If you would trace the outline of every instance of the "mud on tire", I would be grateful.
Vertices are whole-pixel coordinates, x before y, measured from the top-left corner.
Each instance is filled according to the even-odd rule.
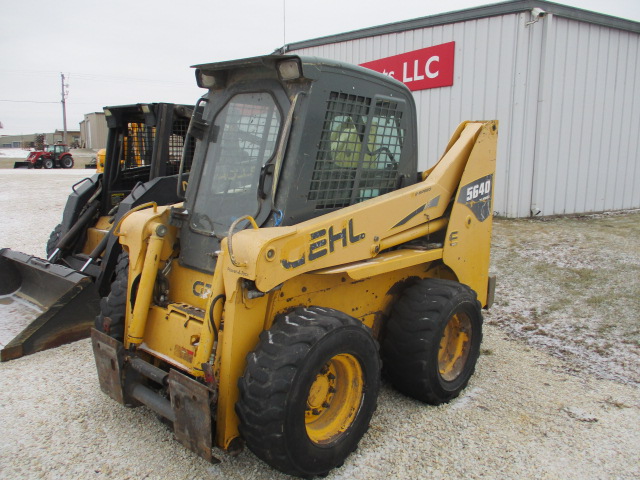
[[[376,406],[380,383],[380,364],[377,343],[366,326],[359,321],[339,311],[317,307],[301,307],[287,314],[279,315],[270,330],[261,332],[259,345],[247,357],[247,368],[238,383],[240,396],[235,408],[240,420],[239,430],[249,449],[269,465],[288,474],[307,477],[327,474],[331,469],[341,465],[345,459],[355,448],[367,429]]]
[[[394,307],[386,329],[386,333],[381,349],[385,375],[400,392],[427,403],[437,405],[452,400],[465,388],[474,371],[479,354],[482,337],[482,312],[474,291],[467,286],[454,281],[439,279],[425,279],[406,289]]]

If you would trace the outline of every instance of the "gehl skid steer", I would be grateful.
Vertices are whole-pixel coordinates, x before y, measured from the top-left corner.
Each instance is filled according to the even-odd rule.
[[[175,203],[181,199],[176,196],[177,175],[193,106],[152,103],[105,107],[105,117],[109,128],[104,170],[75,184],[65,206],[61,222],[52,232],[46,246],[47,260],[6,249],[0,249],[0,313],[3,318],[0,339],[0,360],[6,361],[88,336],[99,311],[100,298],[109,293],[121,247],[116,237],[110,234],[112,227],[126,212],[150,201],[163,205]],[[186,150],[187,161],[184,170],[188,171],[193,153],[193,140]]]
[[[309,57],[276,55],[196,66],[197,85],[207,89],[188,127],[197,142],[190,182],[178,182],[185,202],[163,207],[152,204],[121,219],[115,232],[128,256],[121,259],[115,283],[91,336],[101,389],[126,406],[145,405],[171,423],[177,440],[211,462],[214,446],[235,455],[245,446],[275,469],[297,476],[323,475],[343,463],[365,433],[374,412],[383,372],[401,392],[432,405],[449,402],[467,385],[479,355],[483,308],[491,305],[494,285],[488,275],[497,130],[495,121],[467,122],[458,127],[439,162],[429,171],[417,173],[416,110],[410,91],[397,81],[360,67]]]

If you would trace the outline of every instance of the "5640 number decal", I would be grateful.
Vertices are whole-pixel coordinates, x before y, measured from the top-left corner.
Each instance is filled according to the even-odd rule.
[[[491,215],[491,206],[493,179],[493,175],[488,175],[462,187],[458,199],[458,203],[464,204],[472,210],[478,220],[482,222]]]
[[[490,178],[485,181],[480,183],[481,184],[476,183],[472,185],[466,186],[466,202],[477,201],[480,197],[481,199],[486,195],[490,195],[491,189],[491,184],[492,180]]]

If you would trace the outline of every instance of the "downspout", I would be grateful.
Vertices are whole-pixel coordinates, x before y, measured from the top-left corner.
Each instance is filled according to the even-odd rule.
[[[542,153],[540,148],[542,139],[542,130],[543,126],[548,124],[549,109],[548,111],[549,101],[545,102],[547,96],[551,90],[551,80],[549,70],[546,64],[548,58],[552,58],[550,50],[552,47],[550,39],[553,23],[553,15],[548,13],[542,18],[525,24],[525,28],[535,28],[534,26],[538,21],[542,21],[542,34],[540,54],[541,55],[537,97],[536,120],[533,157],[532,174],[531,199],[530,204],[530,216],[535,217],[543,212],[543,206],[542,202],[544,195],[544,188],[541,184],[540,180],[545,170],[546,163],[543,165]]]

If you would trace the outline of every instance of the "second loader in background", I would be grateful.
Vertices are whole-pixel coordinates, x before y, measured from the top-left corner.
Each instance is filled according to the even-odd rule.
[[[0,338],[0,360],[5,361],[88,336],[99,308],[100,297],[109,293],[121,247],[116,238],[110,233],[113,226],[125,213],[150,201],[163,205],[177,202],[177,172],[184,152],[186,160],[183,172],[189,172],[194,143],[185,141],[193,106],[164,103],[151,103],[105,107],[108,136],[103,170],[73,185],[59,224],[52,232],[46,246],[46,260],[7,249],[0,250],[0,311],[3,334]]]

